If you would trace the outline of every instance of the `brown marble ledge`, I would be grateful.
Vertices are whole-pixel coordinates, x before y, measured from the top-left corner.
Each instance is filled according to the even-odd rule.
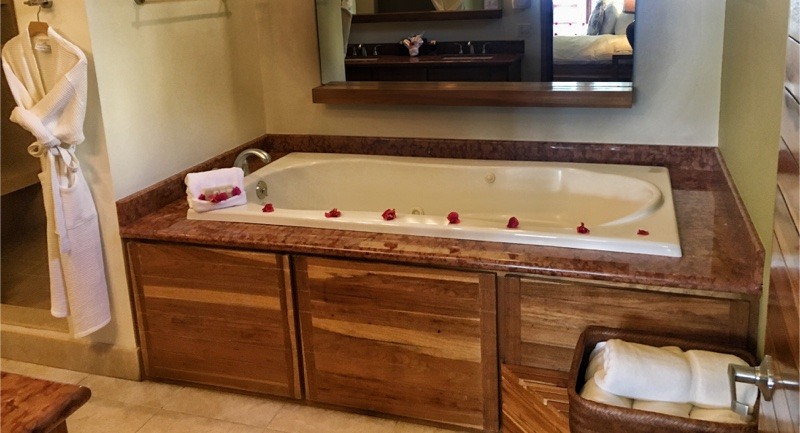
[[[321,229],[187,220],[182,173],[118,202],[122,238],[131,239],[175,242],[286,253],[320,255],[356,259],[377,260],[456,268],[573,278],[723,293],[760,294],[764,252],[715,148],[571,143],[558,143],[316,136],[267,135],[186,171],[197,171],[216,166],[229,166],[236,153],[246,147],[262,147],[277,157],[293,151],[354,153],[493,159],[598,162],[667,166],[670,170],[683,256],[675,258],[563,248]]]

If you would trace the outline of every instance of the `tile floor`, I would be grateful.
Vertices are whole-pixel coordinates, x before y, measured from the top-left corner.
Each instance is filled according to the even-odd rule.
[[[185,432],[202,433],[387,433],[447,433],[451,431],[402,422],[310,407],[283,401],[189,387],[151,382],[138,382],[89,374],[3,359],[0,363],[0,370],[49,380],[88,386],[92,392],[92,398],[67,420],[70,433],[181,433]]]

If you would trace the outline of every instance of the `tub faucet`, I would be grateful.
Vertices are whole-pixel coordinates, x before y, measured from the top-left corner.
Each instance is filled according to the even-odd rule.
[[[261,160],[264,165],[271,163],[271,156],[265,151],[261,149],[254,148],[250,148],[242,151],[237,156],[234,163],[234,167],[238,167],[242,169],[245,176],[249,175],[250,171],[248,163],[248,159],[250,156],[254,156]]]
[[[467,46],[469,49],[469,54],[474,55],[475,53],[475,49],[474,44],[470,41],[467,42]]]
[[[378,56],[378,47],[382,46],[380,45],[382,44],[376,44],[373,48],[373,53],[372,51],[373,56]]]

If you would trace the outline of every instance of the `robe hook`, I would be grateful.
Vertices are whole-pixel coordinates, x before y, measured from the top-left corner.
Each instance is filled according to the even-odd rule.
[[[27,0],[23,3],[30,6],[39,6],[40,10],[42,8],[51,8],[53,5],[53,0]]]

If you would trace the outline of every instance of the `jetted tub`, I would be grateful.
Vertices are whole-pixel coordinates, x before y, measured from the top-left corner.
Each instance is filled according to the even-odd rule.
[[[681,252],[668,171],[662,167],[544,162],[498,161],[308,153],[291,153],[254,172],[245,178],[246,205],[200,213],[188,210],[188,219],[283,225],[490,241],[681,257]],[[255,189],[260,181],[267,186],[267,197],[259,199]],[[388,209],[396,209],[397,219],[383,220],[382,213]],[[450,224],[447,217],[450,212],[458,212],[460,224]],[[342,212],[339,218],[326,218],[325,213],[335,208]],[[519,228],[506,228],[511,216],[518,218]],[[261,212],[264,203],[273,203],[274,213]],[[576,229],[582,222],[591,232],[583,234]]]

